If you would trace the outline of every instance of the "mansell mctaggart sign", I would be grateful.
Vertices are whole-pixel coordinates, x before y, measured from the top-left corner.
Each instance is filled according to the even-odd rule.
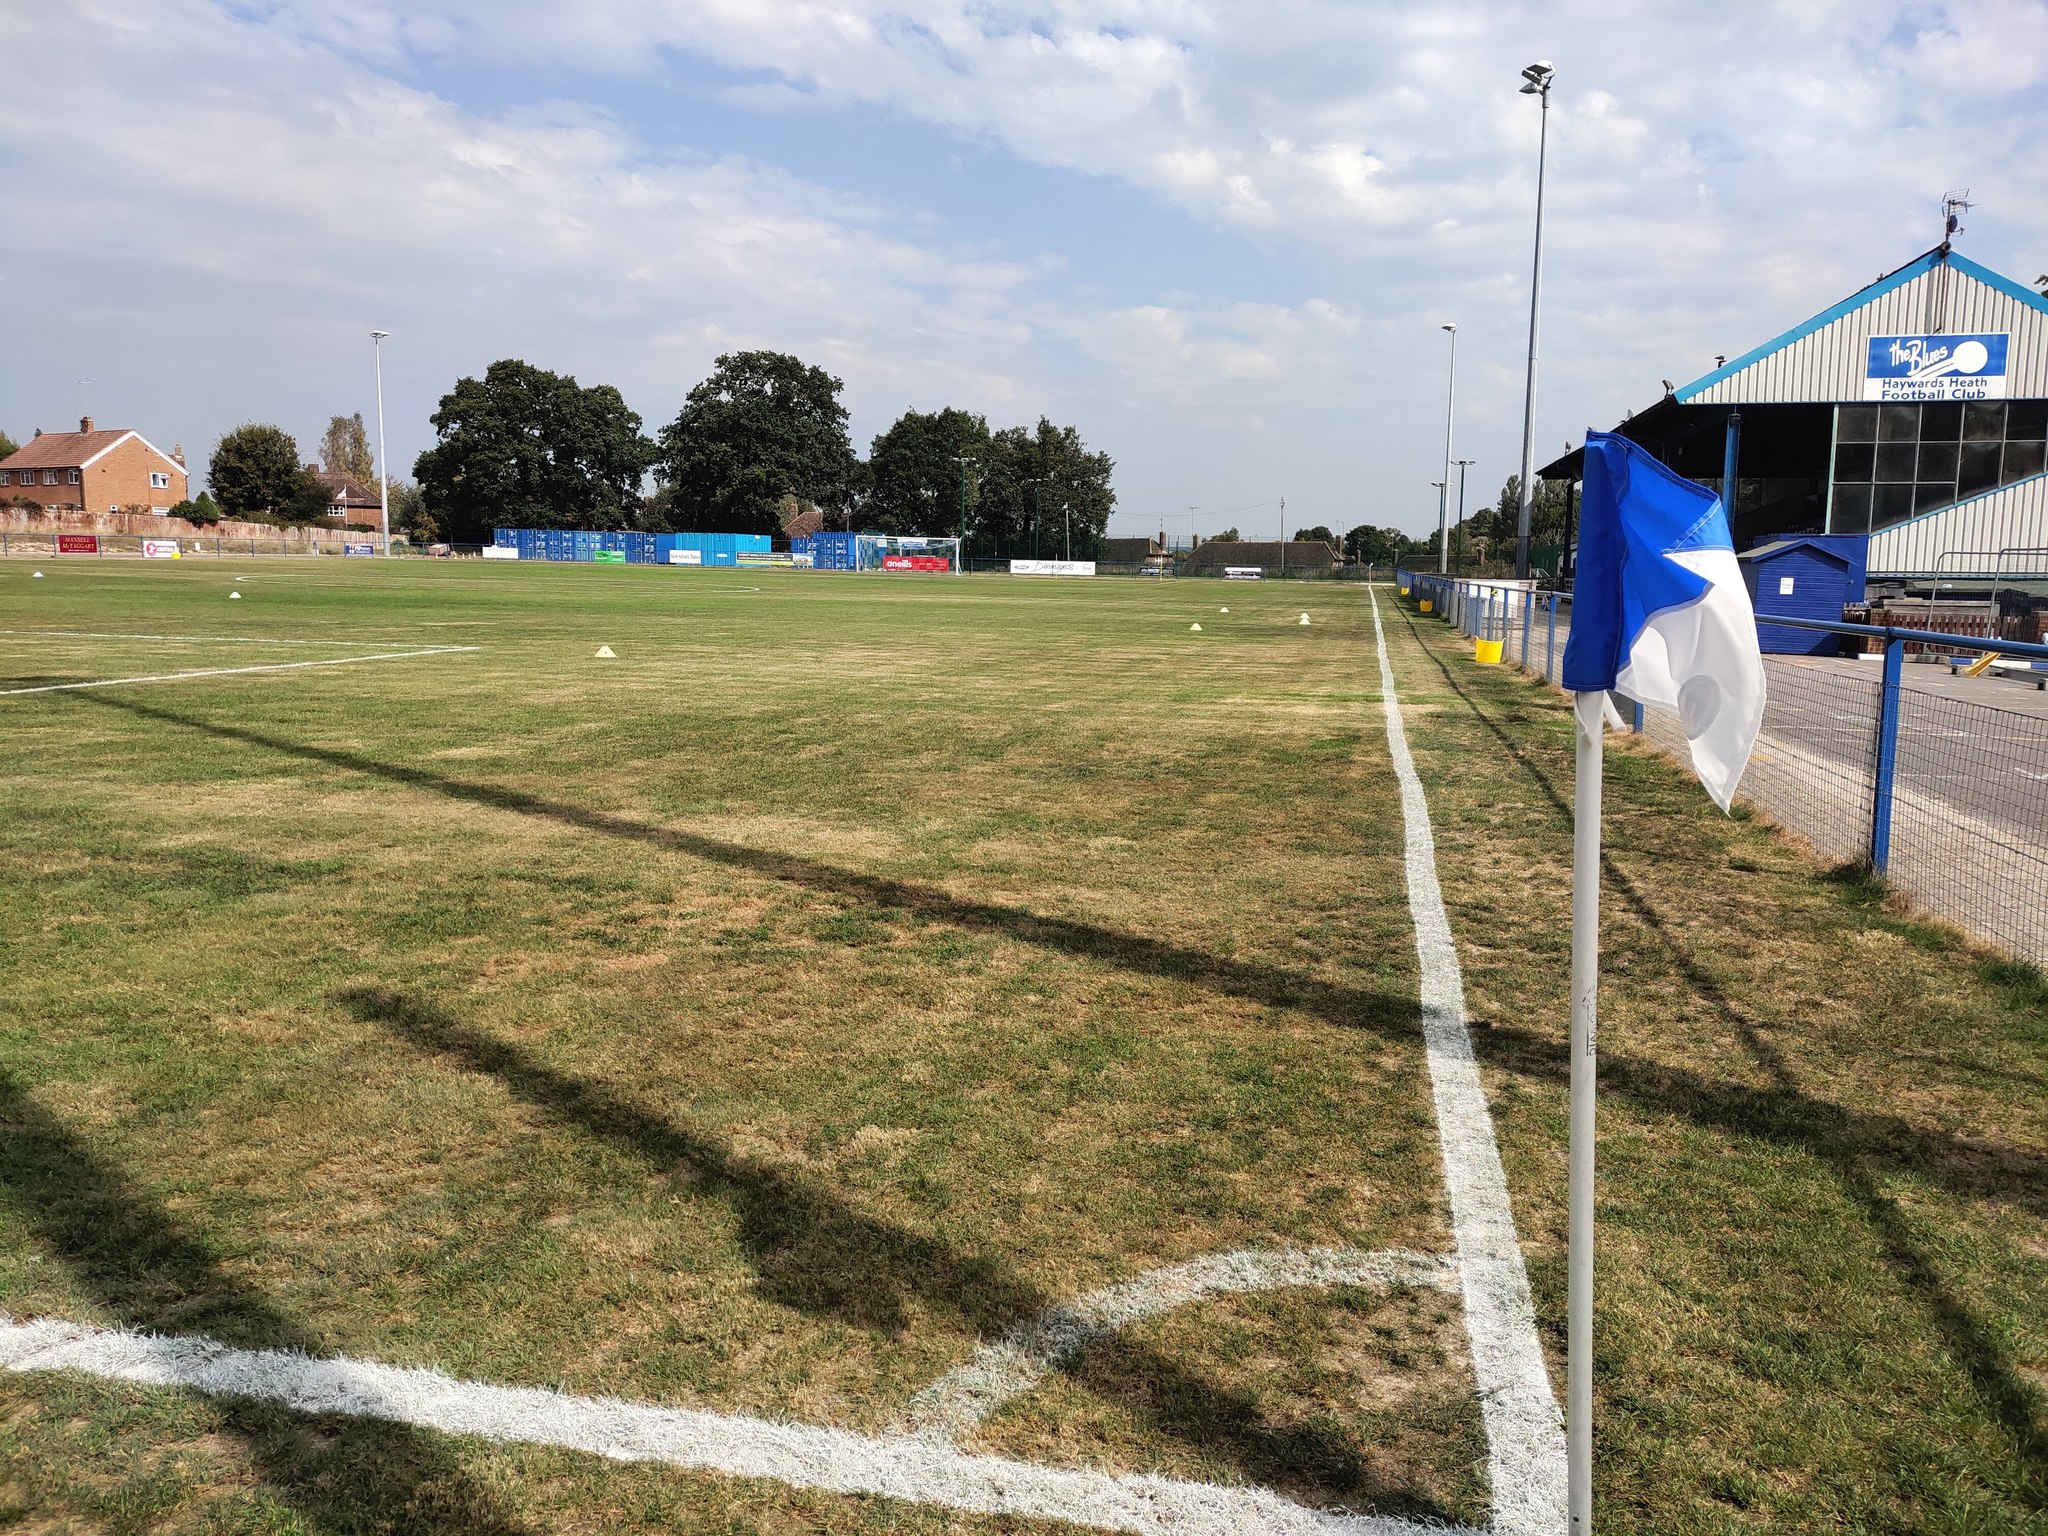
[[[1864,389],[1864,400],[1901,402],[2000,399],[2007,397],[2008,333],[1869,336]]]

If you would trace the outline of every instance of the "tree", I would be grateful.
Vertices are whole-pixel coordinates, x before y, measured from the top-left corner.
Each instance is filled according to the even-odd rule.
[[[969,554],[978,558],[1006,558],[1035,555],[1096,559],[1116,500],[1111,481],[1114,464],[1107,454],[1089,451],[1075,428],[1056,426],[1042,416],[1034,429],[1014,427],[995,432],[989,440],[988,459],[969,519]]]
[[[839,401],[841,381],[787,353],[752,351],[719,356],[712,374],[692,389],[676,419],[660,431],[655,470],[666,494],[658,498],[670,527],[686,531],[762,533],[781,539],[781,499],[790,495],[844,518],[858,488],[861,472],[847,433],[847,413]]]
[[[1344,536],[1343,547],[1345,558],[1352,563],[1375,565],[1393,565],[1423,546],[1397,529],[1362,524],[1352,529]]]
[[[989,429],[984,417],[948,407],[934,413],[907,412],[871,442],[867,493],[860,506],[862,528],[885,533],[935,535],[958,534],[961,523],[961,456],[975,461],[968,474],[968,503],[971,511],[991,462]]]
[[[1294,541],[1320,541],[1335,547],[1342,543],[1338,536],[1323,524],[1304,529],[1297,530],[1293,536]]]
[[[655,452],[641,432],[641,421],[613,386],[579,386],[575,380],[512,358],[492,362],[482,380],[461,377],[431,418],[439,441],[416,459],[414,471],[425,506],[446,539],[484,543],[495,526],[624,530],[640,507],[640,487]]]
[[[6,458],[19,450],[19,444],[8,434],[4,431],[0,431],[0,458]]]
[[[1240,542],[1240,531],[1234,526],[1210,537],[1208,542]]]
[[[325,471],[345,475],[366,488],[373,486],[376,478],[374,460],[368,444],[365,425],[361,412],[348,416],[332,415],[321,442],[321,461]]]
[[[305,473],[300,462],[295,439],[274,424],[244,423],[221,437],[209,459],[207,478],[214,496],[227,517],[274,516],[298,494],[303,498]]]
[[[1514,549],[1518,536],[1520,476],[1512,473],[1507,479],[1491,517],[1482,511],[1467,519],[1465,525],[1468,544],[1474,536],[1487,540],[1496,548]],[[1562,544],[1565,532],[1565,487],[1562,481],[1538,480],[1531,509],[1531,544]]]
[[[197,498],[179,502],[171,507],[169,515],[182,518],[196,525],[207,526],[218,523],[221,517],[220,509],[208,493],[202,490]]]

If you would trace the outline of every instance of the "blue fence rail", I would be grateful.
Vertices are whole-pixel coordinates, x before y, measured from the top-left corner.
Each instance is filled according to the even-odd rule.
[[[2036,964],[2048,965],[2048,692],[2020,689],[2014,682],[1956,676],[1963,663],[1990,654],[2040,687],[2048,687],[2048,645],[1952,635],[1942,632],[1761,614],[1760,623],[1838,635],[1858,650],[1851,656],[1768,655],[1765,725],[1742,788],[1742,799],[1808,841],[1822,857],[1871,865],[1922,907]],[[1569,594],[1401,571],[1396,584],[1466,635],[1503,642],[1503,660],[1556,684],[1572,619]],[[1617,707],[1635,730],[1683,757],[1686,744],[1676,715],[1617,695]]]

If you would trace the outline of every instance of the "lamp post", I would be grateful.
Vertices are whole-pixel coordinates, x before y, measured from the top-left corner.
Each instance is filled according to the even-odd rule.
[[[1439,574],[1444,573],[1448,543],[1446,531],[1450,469],[1452,463],[1455,390],[1457,324],[1447,323],[1439,327],[1450,336],[1449,371],[1447,390],[1443,480],[1440,484],[1439,559]]]
[[[1516,579],[1528,579],[1530,563],[1530,544],[1533,497],[1533,422],[1537,374],[1544,190],[1547,159],[1547,116],[1554,69],[1548,60],[1540,60],[1524,68],[1521,94],[1536,96],[1540,101],[1539,158],[1525,398],[1525,413],[1517,522]]]
[[[969,470],[976,462],[970,456],[960,455],[955,457],[961,468],[960,493],[960,538],[956,557],[959,573],[965,574],[965,545],[967,534],[967,524],[969,489]]]
[[[372,329],[375,364],[378,430],[379,437],[378,462],[380,481],[380,517],[382,554],[388,558],[390,551],[388,504],[388,462],[386,456],[383,402],[381,380],[381,341],[389,336],[389,332]]]
[[[1462,571],[1463,525],[1465,518],[1465,509],[1466,471],[1475,461],[1468,459],[1460,459],[1454,461],[1458,468],[1458,516],[1457,525],[1458,557],[1457,566]]]

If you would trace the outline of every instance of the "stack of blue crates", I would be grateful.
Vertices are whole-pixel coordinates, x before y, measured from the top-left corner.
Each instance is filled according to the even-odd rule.
[[[517,549],[520,560],[591,563],[599,553],[623,554],[628,564],[666,564],[671,550],[697,551],[697,561],[674,563],[730,567],[736,565],[738,553],[767,553],[772,545],[766,535],[720,534],[668,534],[495,528],[493,538],[494,545]]]
[[[656,562],[667,564],[727,567],[735,567],[739,553],[768,553],[772,547],[770,538],[765,535],[718,533],[681,533],[659,535],[656,539]],[[677,553],[687,558],[671,559]]]
[[[856,569],[856,535],[849,532],[819,532],[807,541],[814,569],[851,570]]]

